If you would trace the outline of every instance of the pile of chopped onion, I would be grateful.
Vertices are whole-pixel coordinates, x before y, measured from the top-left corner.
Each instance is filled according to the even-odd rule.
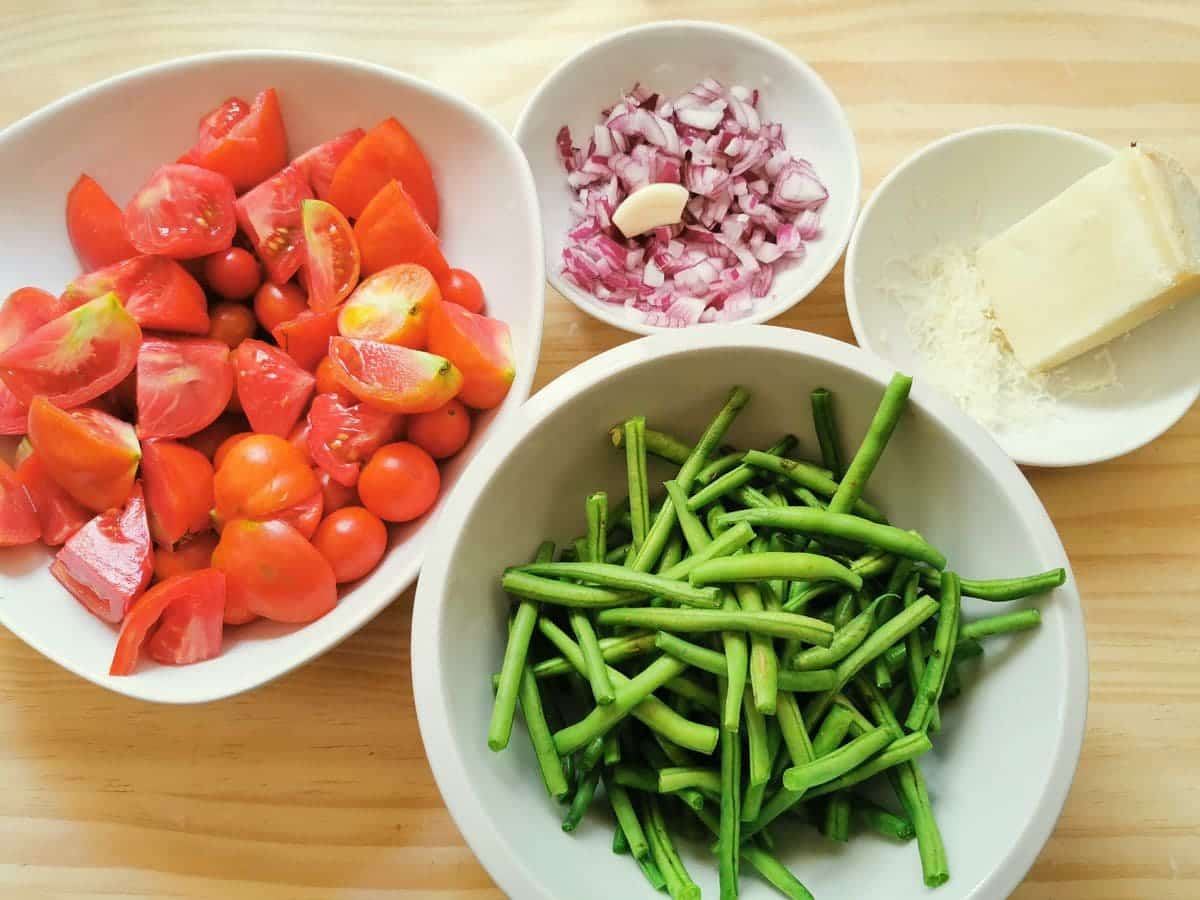
[[[820,236],[820,212],[829,195],[810,164],[786,150],[780,123],[763,121],[758,108],[759,93],[739,86],[726,87],[710,78],[671,101],[636,84],[613,108],[603,111],[585,150],[575,147],[567,125],[557,135],[558,152],[576,196],[571,205],[576,220],[563,253],[563,272],[574,284],[604,303],[622,306],[634,319],[653,326],[682,326],[743,318],[769,293],[777,266],[805,257],[805,243]],[[690,191],[682,222],[629,240],[612,226],[611,215],[630,193],[653,182],[679,183]]]

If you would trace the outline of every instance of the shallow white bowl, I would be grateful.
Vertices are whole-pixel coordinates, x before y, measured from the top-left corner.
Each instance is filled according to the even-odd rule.
[[[514,413],[530,391],[541,337],[543,278],[538,211],[529,169],[516,143],[489,117],[460,98],[414,78],[375,65],[304,53],[253,51],[198,56],[130,72],[60,100],[0,133],[0,169],[8,174],[5,201],[0,207],[0,296],[29,283],[57,292],[79,272],[62,220],[66,193],[81,171],[88,171],[122,204],[156,166],[173,159],[193,143],[198,117],[232,94],[246,96],[271,85],[279,90],[293,155],[356,125],[367,127],[394,113],[414,133],[432,163],[444,213],[440,234],[448,259],[475,272],[486,289],[489,312],[511,325],[518,376],[502,406],[482,419],[468,447],[442,469],[445,491],[451,490],[487,435]],[[132,677],[113,678],[106,675],[116,636],[114,629],[87,613],[47,572],[48,553],[42,548],[0,551],[0,622],[39,651],[74,672],[112,690],[148,700],[183,703],[217,699],[260,685],[325,651],[366,623],[414,581],[428,543],[430,523],[429,518],[393,530],[391,551],[374,574],[345,591],[337,609],[305,628],[259,623],[231,630],[222,656],[202,664],[176,668],[144,663]]]
[[[683,93],[707,77],[761,91],[760,109],[766,119],[783,123],[785,141],[790,151],[809,160],[831,194],[822,212],[823,236],[806,245],[806,258],[778,269],[770,292],[740,324],[764,323],[804,299],[830,272],[846,247],[859,206],[861,174],[856,142],[843,109],[828,86],[814,70],[779,45],[748,31],[711,22],[673,21],[640,26],[611,34],[571,56],[546,78],[525,106],[514,133],[533,170],[544,229],[545,266],[549,282],[578,308],[612,325],[641,335],[670,330],[631,320],[622,308],[596,299],[563,277],[561,259],[572,217],[568,207],[573,195],[556,151],[555,136],[563,124],[568,125],[576,139],[589,137],[602,109],[611,106],[635,82],[668,96]]]
[[[833,389],[847,447],[857,445],[875,409],[892,368],[869,353],[829,339],[789,329],[729,326],[645,338],[604,353],[561,377],[529,401],[471,466],[440,520],[417,590],[412,637],[414,691],[424,744],[444,799],[468,842],[506,894],[523,900],[655,898],[629,859],[610,854],[611,824],[597,812],[572,836],[559,829],[563,810],[547,798],[521,725],[504,753],[490,753],[485,740],[492,702],[490,677],[502,660],[509,603],[498,586],[503,567],[527,560],[542,539],[568,540],[582,531],[584,498],[593,489],[624,497],[624,459],[609,443],[606,428],[635,413],[687,439],[699,434],[735,383],[749,387],[753,399],[730,433],[731,444],[764,446],[785,431],[796,431],[806,452],[815,450],[806,394],[819,385]],[[1002,900],[1018,884],[1049,834],[1065,799],[1081,746],[1087,703],[1086,643],[1078,594],[1069,575],[1067,586],[1037,601],[1045,616],[1041,629],[988,648],[982,672],[946,710],[934,750],[922,760],[949,854],[952,881],[936,892],[940,900]],[[900,525],[916,528],[946,551],[955,569],[976,578],[1021,574],[1069,564],[1054,527],[1022,473],[983,431],[935,393],[919,385],[867,491]],[[817,897],[925,899],[916,848],[863,836],[836,850],[810,832],[777,841],[778,852]],[[708,896],[717,896],[715,865],[708,854],[693,846],[688,866]],[[747,876],[743,897],[766,899],[773,890]],[[998,605],[966,600],[966,616],[996,611]]]
[[[1086,136],[1042,126],[1004,124],[965,131],[937,141],[910,157],[885,179],[866,204],[849,246],[845,268],[845,295],[852,327],[858,343],[901,368],[919,375],[923,366],[909,336],[904,313],[888,290],[913,282],[903,263],[947,245],[977,244],[1005,230],[1114,155],[1113,148]],[[1146,444],[1171,427],[1200,396],[1200,366],[1196,365],[1196,344],[1200,337],[1200,303],[1192,299],[1109,345],[1120,383],[1099,391],[1060,398],[1052,415],[1041,420],[993,429],[993,436],[1017,463],[1045,466],[1083,465],[1119,456]]]

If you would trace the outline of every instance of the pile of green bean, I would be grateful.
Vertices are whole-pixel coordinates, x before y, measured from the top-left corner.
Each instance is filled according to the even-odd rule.
[[[960,691],[963,666],[983,653],[982,638],[1038,626],[1037,609],[962,622],[960,596],[1007,602],[1061,586],[1064,570],[1007,580],[969,581],[948,570],[944,555],[916,533],[895,526],[861,495],[906,407],[911,378],[894,376],[859,449],[845,464],[830,393],[820,388],[810,397],[821,462],[796,459],[797,440],[789,434],[765,451],[724,448],[725,435],[750,396],[739,386],[694,446],[632,418],[609,432],[614,446],[625,451],[629,498],[613,507],[603,492],[585,498],[586,533],[555,554],[554,544],[543,544],[532,563],[505,570],[501,584],[515,602],[502,669],[492,682],[496,694],[488,741],[495,752],[508,746],[518,702],[547,792],[568,807],[561,828],[572,832],[592,804],[607,803],[614,817],[613,852],[630,854],[650,883],[676,900],[701,896],[675,848],[680,837],[700,836],[717,856],[721,900],[737,897],[741,864],[746,863],[788,898],[811,898],[807,889],[774,855],[773,823],[785,815],[813,824],[830,840],[847,841],[853,826],[901,841],[916,840],[925,884],[938,887],[949,879],[948,863],[919,762],[939,730],[942,707]],[[651,495],[647,475],[648,454],[679,466],[660,498]],[[868,800],[863,788],[882,775],[897,799],[892,810]]]

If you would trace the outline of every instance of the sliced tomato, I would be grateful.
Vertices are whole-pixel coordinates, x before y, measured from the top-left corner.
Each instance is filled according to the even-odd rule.
[[[339,483],[348,487],[356,484],[362,464],[380,447],[397,438],[403,425],[403,417],[362,403],[345,405],[332,395],[318,395],[314,400],[308,414],[310,429],[308,436],[308,449],[313,462]]]
[[[283,285],[296,274],[304,260],[301,202],[312,197],[305,176],[293,166],[287,166],[236,200],[236,217],[242,229],[250,239],[272,282]]]
[[[387,411],[399,413],[422,413],[437,409],[457,394],[462,383],[462,374],[449,360],[430,353],[378,342],[337,337],[330,341],[330,359],[334,376],[344,388],[360,400]]]
[[[212,553],[218,541],[218,536],[215,532],[210,531],[189,535],[173,547],[157,547],[154,554],[154,577],[159,581],[165,580],[171,576],[210,567]]]
[[[32,499],[26,485],[6,462],[0,459],[0,546],[14,546],[37,542],[42,535],[40,520]]]
[[[179,159],[179,163],[188,163],[220,173],[230,179],[238,192],[246,191],[286,165],[288,157],[286,132],[276,90],[272,88],[259,93],[250,105],[236,97],[232,97],[201,119],[196,145]]]
[[[210,327],[204,288],[177,262],[167,257],[139,255],[119,262],[78,277],[67,286],[60,300],[68,308],[74,308],[92,299],[112,292],[118,296],[125,308],[142,328],[205,335]]]
[[[60,550],[50,568],[52,573],[84,607],[105,621],[116,623],[121,621],[132,604],[149,582],[153,566],[151,544],[141,488],[135,488],[124,509],[112,508],[95,517],[69,539]]]
[[[68,306],[48,292],[34,287],[22,287],[11,293],[0,306],[0,350],[5,350],[12,346],[27,335],[66,312],[78,303]]]
[[[29,407],[29,441],[42,464],[61,488],[93,512],[102,512],[115,506],[123,506],[133,489],[133,482],[142,454],[133,426],[97,409],[78,409],[67,412],[58,408],[44,397],[37,397]]]
[[[222,573],[212,567],[173,576],[157,584],[138,598],[128,611],[121,628],[109,673],[114,676],[124,676],[134,673],[142,646],[150,632],[160,620],[159,632],[171,622],[170,633],[160,642],[160,653],[169,658],[163,659],[152,652],[156,659],[167,662],[194,662],[215,655],[220,651],[220,610],[224,607],[225,579]],[[213,607],[217,610],[217,635],[213,638],[211,620]],[[185,643],[195,658],[175,660],[174,656],[183,654]],[[191,620],[199,615],[204,624],[191,624]],[[207,651],[210,655],[196,655],[198,651]],[[158,639],[156,634],[151,647]]]
[[[307,311],[292,319],[277,325],[271,332],[280,346],[301,367],[310,371],[315,369],[328,352],[329,340],[338,334],[338,322],[339,310],[335,308],[323,312]]]
[[[142,444],[142,473],[149,526],[152,538],[161,545],[172,546],[188,533],[207,531],[211,525],[210,514],[214,505],[213,464],[197,450],[174,441],[152,440]]]
[[[93,513],[78,502],[54,480],[30,445],[30,452],[19,461],[16,470],[17,477],[27,490],[35,508],[40,525],[42,541],[50,546],[60,546],[92,518]]]
[[[446,303],[436,306],[430,318],[428,349],[450,360],[463,374],[459,399],[468,406],[478,409],[490,409],[500,404],[508,393],[515,375],[515,366],[510,332],[506,323],[486,316],[474,314],[455,304]]]
[[[227,609],[243,610],[278,622],[305,623],[317,619],[332,609],[338,601],[334,574],[327,560],[296,529],[280,521],[256,522],[240,519],[229,522],[224,529],[213,557],[213,566],[226,574]]]
[[[137,391],[138,435],[144,438],[179,438],[196,434],[216,420],[224,411],[232,395],[234,380],[228,347],[221,341],[204,338],[173,339],[149,338],[142,342],[137,361]]]
[[[224,523],[234,519],[265,519],[304,502],[320,491],[320,485],[306,455],[284,438],[266,434],[256,434],[242,439],[233,444],[217,467],[214,482],[215,515]]]
[[[6,384],[0,381],[0,435],[20,435],[25,433],[27,429],[28,407],[12,393]]]
[[[223,577],[220,590],[195,590],[169,604],[163,613],[158,626],[145,647],[151,658],[162,664],[171,665],[187,665],[213,658],[221,654],[225,597]]]
[[[315,387],[315,376],[300,367],[289,355],[279,348],[257,340],[247,340],[240,345],[233,355],[238,394],[246,417],[255,432],[283,436],[289,434],[304,411]]]
[[[190,259],[215,253],[230,247],[236,231],[234,187],[228,177],[193,165],[173,164],[160,167],[134,196],[126,207],[124,218],[126,232],[135,249],[144,254],[159,254],[181,259]]]
[[[302,204],[302,219],[305,247],[304,277],[310,307],[318,312],[336,308],[357,285],[360,269],[360,255],[351,226],[343,215],[331,204],[318,200],[305,200]]]
[[[306,539],[311,540],[315,533],[324,515],[323,493],[319,490],[302,502],[263,519],[260,521],[278,521],[286,523],[292,527]]]
[[[318,199],[327,200],[335,170],[346,155],[362,138],[366,133],[362,128],[355,128],[331,140],[312,148],[293,161],[292,165],[304,173],[312,190]]]
[[[392,180],[399,181],[415,202],[422,218],[434,232],[438,227],[438,197],[430,165],[411,134],[394,118],[388,118],[371,129],[346,155],[336,169],[329,189],[330,201],[349,217],[357,219],[380,189]]]
[[[428,270],[416,264],[399,264],[379,271],[362,282],[339,312],[338,329],[342,336],[392,343],[415,349],[425,349],[428,323],[432,307],[441,302],[439,287]]]
[[[371,275],[389,266],[401,263],[415,263],[428,269],[440,281],[449,274],[449,267],[442,253],[437,236],[422,217],[412,199],[398,181],[392,181],[383,185],[358,218],[354,230],[361,257],[361,267],[363,275]]]
[[[68,236],[82,267],[86,271],[102,267],[133,256],[137,253],[125,233],[123,213],[120,208],[97,182],[86,174],[82,174],[67,194],[66,217]]]

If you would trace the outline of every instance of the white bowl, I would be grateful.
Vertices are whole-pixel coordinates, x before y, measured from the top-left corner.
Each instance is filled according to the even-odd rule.
[[[607,440],[607,427],[635,413],[686,438],[698,435],[735,383],[749,387],[753,398],[731,431],[732,444],[763,445],[792,430],[810,454],[815,446],[806,394],[820,384],[834,390],[847,445],[853,448],[864,432],[893,369],[869,353],[823,337],[776,327],[728,327],[649,337],[606,352],[562,376],[528,402],[469,468],[441,518],[417,589],[412,637],[415,702],[426,750],[445,801],[469,844],[506,895],[531,900],[656,897],[627,857],[611,855],[608,817],[596,813],[572,836],[560,831],[563,810],[547,798],[521,725],[505,753],[490,753],[486,739],[492,700],[489,676],[501,666],[509,604],[498,584],[504,566],[525,561],[543,538],[565,541],[582,531],[584,496],[603,488],[615,499],[624,496],[624,461]],[[1004,645],[989,645],[982,672],[944,712],[942,732],[922,762],[949,853],[952,881],[936,893],[941,900],[1001,900],[1017,885],[1047,838],[1066,797],[1082,742],[1087,700],[1086,642],[1078,593],[1070,574],[1066,586],[1036,603],[1044,612],[1043,626]],[[1063,547],[1041,503],[1019,470],[984,432],[939,395],[917,384],[904,417],[867,489],[900,525],[917,529],[946,551],[955,568],[973,577],[995,577],[1069,566]],[[846,848],[833,849],[811,833],[797,844],[778,843],[778,852],[817,897],[926,898],[915,847],[859,836]],[[688,867],[708,896],[717,896],[713,858],[692,847]],[[742,885],[746,899],[776,896],[753,877]],[[998,606],[967,600],[968,619]]]
[[[882,182],[864,208],[848,250],[845,268],[845,298],[857,342],[900,368],[920,374],[923,366],[910,338],[903,312],[889,291],[912,282],[913,276],[897,263],[918,258],[942,246],[978,243],[1004,230],[1113,157],[1113,148],[1086,136],[1038,125],[1002,125],[975,129],[948,136],[915,153]],[[1200,368],[1196,364],[1196,344],[1200,337],[1200,303],[1192,299],[1108,345],[1116,365],[1118,384],[1095,392],[1061,397],[1050,416],[991,430],[995,438],[1017,463],[1045,466],[1082,465],[1116,457],[1144,445],[1171,427],[1200,396]]]
[[[405,122],[430,158],[442,200],[441,238],[448,258],[474,272],[486,288],[489,312],[510,323],[517,361],[517,377],[503,406],[483,418],[469,446],[443,468],[444,490],[451,491],[488,433],[512,415],[528,395],[536,365],[543,318],[543,278],[537,205],[529,170],[518,146],[492,119],[460,98],[409,76],[367,63],[303,53],[256,51],[203,55],[133,71],[62,99],[0,133],[0,169],[9,174],[5,201],[0,207],[0,297],[23,284],[36,284],[57,293],[79,270],[64,229],[65,194],[82,170],[92,174],[122,204],[157,165],[173,159],[193,142],[198,118],[231,94],[246,96],[271,85],[279,90],[293,155],[356,125],[369,127],[392,113]],[[431,520],[427,518],[392,531],[392,549],[375,573],[344,592],[338,607],[315,623],[302,627],[258,623],[230,630],[224,653],[214,660],[187,667],[164,667],[145,662],[132,677],[107,676],[117,632],[74,601],[47,571],[48,553],[40,547],[0,552],[0,622],[40,652],[72,671],[112,690],[148,700],[185,703],[217,699],[260,685],[325,651],[366,623],[414,581],[428,543]]]
[[[740,324],[764,323],[804,299],[830,272],[846,247],[859,206],[861,173],[856,143],[844,110],[817,72],[779,45],[748,31],[711,22],[675,21],[643,25],[611,34],[571,56],[546,78],[525,106],[514,132],[533,170],[543,222],[546,273],[551,285],[581,310],[618,328],[645,335],[668,329],[633,321],[620,307],[598,300],[563,277],[561,259],[572,217],[568,207],[573,195],[556,152],[555,135],[566,123],[574,136],[589,135],[601,112],[636,82],[668,96],[683,93],[706,77],[760,91],[763,117],[783,123],[785,143],[792,152],[809,160],[830,192],[822,213],[823,236],[806,245],[806,258],[778,269],[770,292]]]

